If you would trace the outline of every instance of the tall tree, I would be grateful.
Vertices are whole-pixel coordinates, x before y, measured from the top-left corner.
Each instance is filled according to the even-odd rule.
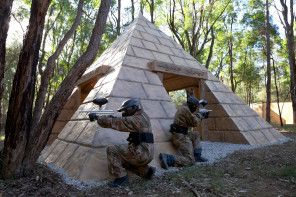
[[[37,1],[39,0],[32,0],[31,13],[28,30],[23,43],[23,47],[20,53],[19,61],[13,83],[13,85],[10,97],[5,130],[5,143],[3,151],[3,157],[5,162],[3,165],[2,174],[6,177],[12,177],[13,174],[20,174],[21,170],[20,166],[24,155],[25,149],[30,131],[32,117],[33,101],[35,92],[36,74],[36,69],[38,61],[40,45],[41,43],[43,30],[46,13],[51,0]]]
[[[0,3],[0,28],[1,26],[0,35],[0,121],[1,123],[2,117],[2,111],[1,113],[2,106],[1,108],[2,103],[2,99],[4,91],[4,75],[5,65],[6,45],[6,40],[9,27],[10,17],[13,1],[14,0],[2,0]],[[2,129],[0,124],[0,130]]]
[[[267,97],[266,98],[266,121],[270,123],[270,114],[271,96],[271,73],[270,56],[270,36],[269,19],[269,4],[268,0],[266,0],[265,10],[266,10],[265,20],[266,28],[266,50],[267,66],[267,70],[266,72],[267,76],[266,93]]]
[[[295,16],[293,8],[293,0],[290,0],[289,9],[290,9],[288,12],[288,4],[286,0],[280,0],[280,1],[282,8],[282,13],[283,19],[282,23],[284,27],[287,41],[287,46],[289,55],[290,75],[290,89],[293,111],[294,120],[293,121],[295,125],[296,123],[296,64],[295,59],[294,32],[294,28]]]

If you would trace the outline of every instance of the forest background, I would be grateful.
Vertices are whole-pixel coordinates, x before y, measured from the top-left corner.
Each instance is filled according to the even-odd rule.
[[[47,0],[41,3],[35,0],[14,0],[12,8],[11,17],[15,22],[10,24],[9,28],[4,65],[4,81],[1,80],[1,115],[1,122],[7,118],[5,130],[5,143],[3,155],[2,173],[9,177],[13,168],[20,173],[31,167],[45,144],[46,139],[61,109],[62,104],[66,102],[63,93],[62,88],[68,91],[73,88],[77,79],[83,70],[76,74],[70,71],[77,69],[80,63],[84,67],[93,62],[94,58],[87,60],[83,59],[87,52],[97,52],[94,56],[99,57],[110,45],[140,13],[170,36],[212,73],[248,104],[256,102],[275,101],[293,101],[295,114],[296,106],[294,35],[294,20],[293,1],[282,0],[278,1],[247,0],[243,2],[239,0],[112,0]],[[27,42],[31,36],[27,31],[30,27],[38,30],[37,34],[41,34],[32,46],[34,57],[27,65],[32,65],[33,71],[28,67],[22,67],[23,61],[27,61],[26,56],[26,50],[32,50]],[[102,28],[105,24],[102,13],[108,13],[105,29],[99,37],[98,49],[91,48],[93,43],[96,24]],[[44,30],[42,18],[40,27],[37,25],[27,26],[30,16],[34,15],[36,11],[43,11],[44,21]],[[182,98],[186,98],[184,90],[170,94],[176,103],[180,103]],[[18,85],[26,87],[18,90]],[[47,77],[49,82],[42,83]],[[2,2],[12,2],[12,0],[6,0]],[[17,33],[17,29],[21,29],[21,33]],[[18,167],[18,163],[22,163],[22,167]],[[43,6],[38,8],[38,3]],[[98,21],[101,15],[102,21]]]

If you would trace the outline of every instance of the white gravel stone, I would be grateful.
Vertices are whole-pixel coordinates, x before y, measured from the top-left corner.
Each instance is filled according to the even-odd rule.
[[[208,159],[208,162],[198,163],[195,164],[198,165],[210,165],[214,163],[227,156],[227,155],[239,150],[247,150],[266,147],[272,145],[281,144],[294,139],[287,138],[287,139],[279,142],[256,146],[241,144],[236,144],[217,142],[213,142],[203,141],[202,144],[202,156]],[[62,169],[57,167],[52,164],[49,164],[45,163],[43,156],[44,152],[46,151],[48,147],[45,147],[45,148],[42,153],[38,160],[39,163],[46,165],[52,170],[55,172],[59,173],[62,177],[66,184],[71,185],[75,187],[80,190],[86,190],[103,185],[106,185],[108,182],[108,180],[97,182],[83,182],[73,179],[66,174]],[[156,171],[155,176],[161,176],[165,173],[168,173],[177,171],[181,169],[183,168],[181,168],[173,167],[168,170],[160,169]]]

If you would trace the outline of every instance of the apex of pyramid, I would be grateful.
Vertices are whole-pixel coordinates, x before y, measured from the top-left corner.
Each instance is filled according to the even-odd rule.
[[[138,17],[135,19],[140,19],[146,21],[147,22],[151,22],[143,16],[142,13],[139,13]]]

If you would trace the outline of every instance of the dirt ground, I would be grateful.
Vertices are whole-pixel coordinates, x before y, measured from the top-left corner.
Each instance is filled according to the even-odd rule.
[[[135,178],[129,183],[120,188],[110,188],[106,185],[94,188],[86,191],[82,191],[65,184],[59,175],[51,171],[48,167],[38,164],[34,170],[29,176],[13,180],[0,180],[0,196],[31,196],[74,196],[78,197],[83,196],[179,196],[275,196],[279,197],[286,196],[296,196],[296,140],[280,145],[267,146],[263,148],[251,150],[237,151],[216,163],[212,165],[207,165],[187,167],[175,172],[166,173],[161,176],[156,176],[150,181],[143,180],[139,178]],[[284,135],[291,138],[296,139],[296,132],[281,131]]]

